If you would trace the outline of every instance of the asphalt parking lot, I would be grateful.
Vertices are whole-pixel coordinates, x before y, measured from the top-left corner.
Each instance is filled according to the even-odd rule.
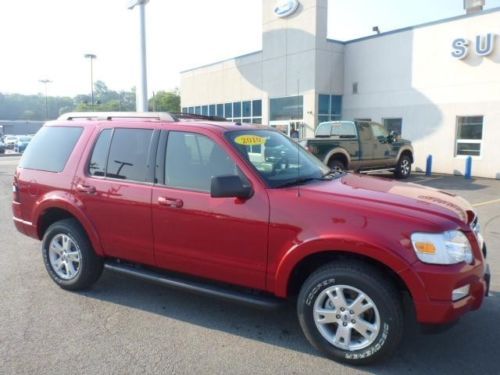
[[[483,233],[488,245],[492,276],[491,295],[479,311],[468,314],[453,329],[438,335],[424,335],[413,326],[408,327],[400,349],[390,361],[371,367],[353,368],[330,361],[314,350],[302,335],[293,306],[267,312],[164,288],[106,272],[93,289],[82,293],[71,293],[58,288],[49,278],[43,266],[39,243],[18,233],[13,226],[10,203],[12,175],[19,157],[0,157],[0,374],[153,374],[405,374],[500,374],[498,359],[500,341],[500,181],[482,179],[466,180],[462,177],[438,176],[427,178],[423,176],[412,177],[410,181],[460,194],[474,204],[480,218]]]

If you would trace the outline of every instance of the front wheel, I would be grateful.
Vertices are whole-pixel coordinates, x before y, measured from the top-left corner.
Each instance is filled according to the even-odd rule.
[[[404,179],[409,177],[411,173],[411,163],[412,165],[411,159],[409,155],[402,155],[398,161],[398,162],[394,171],[395,176],[398,178]]]
[[[397,347],[402,337],[403,325],[403,310],[396,289],[380,275],[376,269],[362,263],[352,262],[332,263],[320,268],[309,277],[302,286],[297,303],[298,316],[303,332],[312,345],[332,359],[354,365],[365,365],[379,360],[391,354]]]

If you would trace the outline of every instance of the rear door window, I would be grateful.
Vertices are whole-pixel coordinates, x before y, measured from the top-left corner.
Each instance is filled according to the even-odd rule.
[[[106,177],[127,180],[131,180],[141,182],[147,182],[147,174],[148,168],[147,163],[150,151],[151,143],[153,134],[153,130],[147,129],[115,129],[113,133],[109,154],[107,160]]]
[[[22,168],[47,171],[50,172],[59,172],[63,171],[72,151],[73,150],[83,131],[83,127],[61,127],[47,126],[40,129],[31,141],[28,147],[22,157],[19,166]]]

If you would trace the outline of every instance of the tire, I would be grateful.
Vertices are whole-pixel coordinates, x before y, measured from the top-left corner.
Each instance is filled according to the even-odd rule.
[[[409,177],[411,173],[411,163],[412,165],[411,159],[409,155],[404,154],[403,156],[402,154],[399,160],[394,171],[395,176],[400,179],[405,179]]]
[[[79,223],[74,219],[66,219],[53,223],[46,231],[42,243],[42,249],[44,264],[52,280],[62,288],[68,290],[81,290],[86,289],[93,285],[99,278],[103,269],[103,260],[96,255],[85,232]]]
[[[340,160],[338,159],[334,159],[329,161],[328,166],[332,171],[340,172],[344,172],[346,171],[346,167],[344,163]]]
[[[364,365],[379,361],[393,353],[398,346],[402,337],[404,322],[403,306],[397,289],[380,274],[377,269],[360,262],[329,263],[315,271],[304,283],[299,294],[297,305],[298,318],[305,336],[312,345],[335,361],[356,365]],[[331,319],[331,322],[316,323],[315,319],[322,320]],[[366,336],[361,335],[360,331],[364,332]],[[359,296],[359,302],[355,303]]]

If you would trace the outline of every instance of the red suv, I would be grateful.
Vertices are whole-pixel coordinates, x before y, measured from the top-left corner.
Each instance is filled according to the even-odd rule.
[[[87,288],[97,281],[104,268],[191,291],[268,307],[286,299],[296,301],[299,321],[306,337],[313,345],[331,358],[353,364],[367,364],[388,355],[396,349],[402,337],[404,318],[403,300],[410,300],[419,323],[440,324],[452,322],[467,312],[479,308],[488,289],[489,273],[485,260],[486,249],[475,213],[466,201],[452,194],[416,185],[359,175],[334,173],[291,139],[269,127],[179,118],[166,114],[106,113],[72,113],[46,124],[34,137],[20,161],[13,181],[13,209],[15,226],[24,234],[42,240],[43,259],[49,275],[62,288],[72,290]]]

